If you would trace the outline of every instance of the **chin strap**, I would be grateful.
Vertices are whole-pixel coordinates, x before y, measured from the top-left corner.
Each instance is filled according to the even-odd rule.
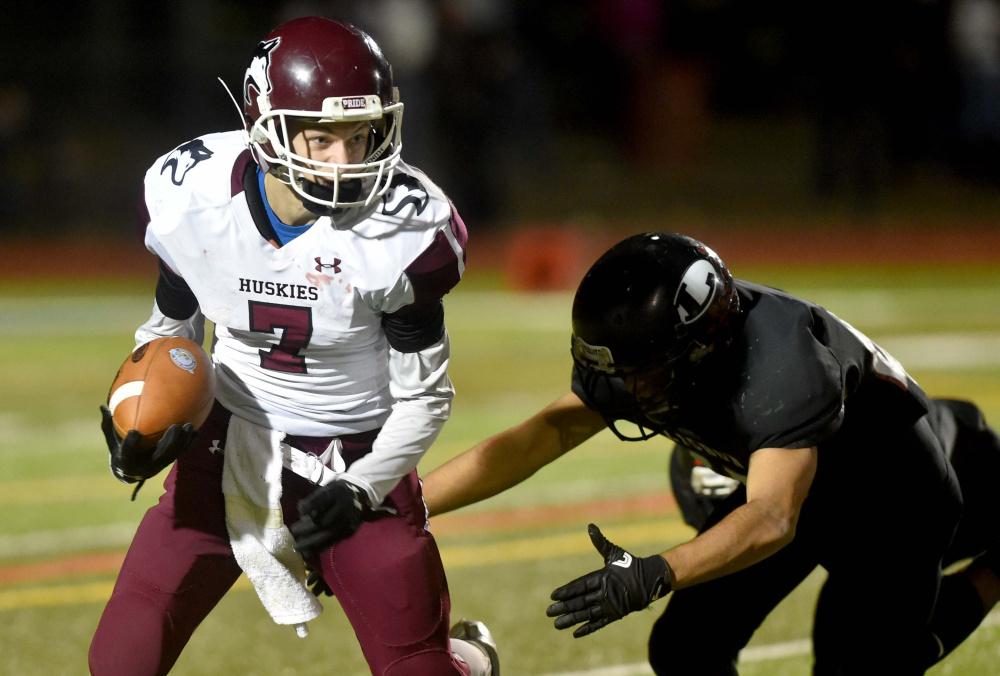
[[[131,496],[131,501],[135,502],[136,496],[139,491],[143,486],[145,482],[145,479],[140,479],[137,483],[133,492]]]

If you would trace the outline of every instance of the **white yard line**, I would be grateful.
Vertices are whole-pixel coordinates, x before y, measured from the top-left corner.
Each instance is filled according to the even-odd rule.
[[[938,371],[976,367],[1000,365],[1000,332],[987,331],[985,332],[960,332],[900,335],[887,335],[876,338],[877,343],[901,362],[908,371],[931,370]]]
[[[47,556],[103,549],[126,549],[138,528],[139,518],[134,521],[98,526],[34,532],[25,534],[0,536],[0,561],[11,558],[28,558],[38,556]]]
[[[785,658],[810,653],[812,649],[812,642],[808,639],[749,647],[742,651],[739,662],[743,664]],[[647,663],[635,663],[624,665],[618,665],[587,670],[549,673],[543,676],[648,676],[654,674]]]
[[[0,337],[33,337],[69,334],[78,336],[101,335],[115,335],[130,336],[136,327],[148,318],[152,302],[152,286],[147,297],[140,295],[51,296],[0,298]]]

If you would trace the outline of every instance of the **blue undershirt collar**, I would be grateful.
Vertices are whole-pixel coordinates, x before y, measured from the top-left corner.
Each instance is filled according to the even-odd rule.
[[[265,174],[257,167],[257,178],[260,192],[265,210],[278,240],[279,245],[283,246],[290,242],[307,231],[312,227],[312,223],[301,226],[293,226],[283,223],[274,213],[268,202],[264,185]]]

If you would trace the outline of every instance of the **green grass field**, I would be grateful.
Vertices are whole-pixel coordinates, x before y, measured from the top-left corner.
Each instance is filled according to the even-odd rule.
[[[132,331],[148,316],[152,280],[135,283],[7,283],[0,285],[0,665],[1,674],[85,674],[87,649],[122,555],[144,510],[157,499],[160,481],[151,481],[131,503],[130,490],[109,475],[97,409],[120,362],[132,347]],[[634,552],[646,554],[691,535],[672,508],[624,510],[608,516],[607,501],[629,497],[641,500],[669,492],[665,471],[670,443],[621,444],[606,432],[506,494],[434,521],[449,575],[454,615],[486,620],[501,646],[506,676],[623,676],[644,673],[645,637],[658,612],[642,612],[581,641],[554,630],[544,612],[551,589],[599,564],[584,530],[595,519],[609,537]],[[1000,421],[1000,268],[894,268],[882,270],[843,267],[814,270],[757,268],[733,270],[736,276],[784,288],[823,304],[889,349],[931,395],[968,397],[978,402],[991,420]],[[471,277],[445,301],[453,346],[452,377],[458,391],[452,419],[422,465],[425,472],[480,439],[528,416],[568,388],[570,293],[516,295],[502,291],[499,284]],[[349,625],[332,600],[306,640],[272,623],[249,586],[241,581],[200,628],[173,672],[179,674],[367,674]],[[823,573],[815,573],[771,615],[743,656],[742,675],[809,674],[809,637],[813,599]],[[1000,630],[993,617],[932,675],[1000,675]]]

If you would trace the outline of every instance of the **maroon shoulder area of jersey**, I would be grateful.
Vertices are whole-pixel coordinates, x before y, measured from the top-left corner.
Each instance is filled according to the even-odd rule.
[[[461,273],[458,254],[444,231],[440,231],[430,246],[407,267],[405,271],[414,288],[415,299],[414,306],[437,301],[457,285],[461,277]],[[464,223],[453,204],[451,210],[450,229],[461,251],[461,265],[465,264],[468,234]]]
[[[253,161],[250,150],[246,149],[239,154],[235,160],[231,174],[231,196],[235,196],[244,190],[243,185],[243,177],[248,163]]]

